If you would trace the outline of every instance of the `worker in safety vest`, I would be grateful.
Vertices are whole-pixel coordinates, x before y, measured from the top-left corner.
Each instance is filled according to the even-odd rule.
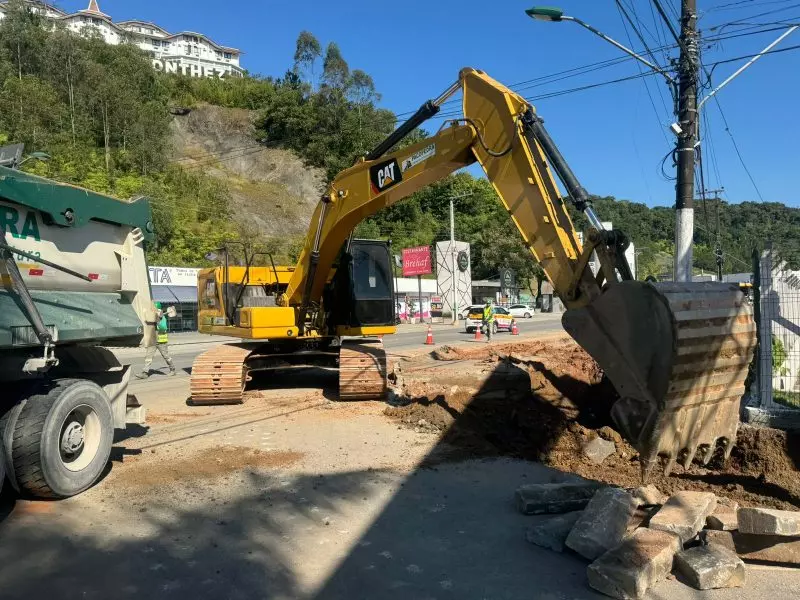
[[[483,310],[483,316],[482,323],[486,333],[487,337],[487,342],[491,341],[493,333],[493,327],[494,323],[495,313],[493,305],[491,301],[487,301]]]
[[[156,316],[155,322],[148,322],[148,325],[154,326],[156,330],[156,345],[147,347],[145,360],[142,372],[135,376],[141,380],[150,376],[150,368],[157,349],[169,367],[170,371],[169,375],[172,376],[176,375],[176,369],[170,355],[168,346],[167,319],[160,302],[155,302]]]

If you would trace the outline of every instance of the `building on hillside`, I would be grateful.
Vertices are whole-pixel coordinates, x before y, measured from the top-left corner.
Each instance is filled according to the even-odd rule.
[[[111,17],[100,10],[97,0],[91,0],[86,9],[69,14],[49,4],[35,0],[26,0],[31,10],[43,16],[50,22],[61,23],[69,30],[79,35],[99,34],[107,44],[133,43],[151,55],[153,67],[160,71],[196,77],[242,77],[244,72],[240,65],[241,50],[221,45],[201,33],[186,31],[172,34],[151,22],[136,20],[114,22]],[[0,21],[5,17],[7,0],[0,0]]]

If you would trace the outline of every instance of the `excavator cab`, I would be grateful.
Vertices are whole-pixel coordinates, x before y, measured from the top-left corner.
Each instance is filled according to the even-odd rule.
[[[327,321],[332,335],[347,335],[349,331],[368,327],[393,326],[395,301],[393,289],[393,277],[389,247],[385,242],[373,240],[353,240],[342,252],[325,305],[331,307]]]

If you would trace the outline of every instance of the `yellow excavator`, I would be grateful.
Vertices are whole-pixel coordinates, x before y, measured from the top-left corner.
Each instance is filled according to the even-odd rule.
[[[376,148],[334,179],[316,207],[301,255],[295,266],[253,266],[251,256],[245,266],[226,266],[202,270],[199,277],[199,331],[239,338],[242,342],[222,345],[199,356],[192,367],[191,392],[194,403],[240,403],[250,372],[320,362],[339,366],[340,399],[384,398],[387,388],[386,358],[380,337],[396,332],[390,249],[386,242],[353,239],[353,231],[361,221],[423,187],[478,161],[530,250],[567,308],[562,319],[565,330],[597,361],[620,395],[611,415],[621,433],[640,451],[644,476],[665,456],[667,473],[678,460],[686,466],[697,456],[707,462],[720,441],[727,457],[736,438],[740,400],[757,336],[750,308],[736,284],[698,283],[647,283],[634,281],[623,253],[629,243],[622,231],[605,230],[587,195],[546,130],[543,121],[525,99],[478,70],[465,67],[454,84],[439,97],[426,103]],[[464,116],[450,121],[430,138],[396,150],[397,143],[440,110],[442,104],[460,90]],[[568,201],[585,214],[591,226],[582,245],[564,205]],[[596,276],[588,266],[594,251],[601,266]],[[561,181],[569,197],[562,199],[555,177]]]

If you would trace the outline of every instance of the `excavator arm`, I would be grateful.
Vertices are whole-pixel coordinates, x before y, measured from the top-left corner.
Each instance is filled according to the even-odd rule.
[[[284,306],[301,307],[298,326],[310,326],[309,310],[319,302],[335,259],[346,240],[359,223],[379,210],[402,200],[419,189],[477,161],[483,168],[531,252],[569,307],[585,305],[600,293],[600,289],[585,260],[580,261],[582,249],[547,160],[555,165],[578,209],[587,209],[598,230],[603,229],[589,207],[587,196],[567,167],[531,106],[523,98],[480,71],[468,68],[461,70],[459,81],[437,100],[425,103],[418,114],[436,114],[437,106],[458,90],[462,91],[464,117],[450,122],[435,135],[422,141],[387,154],[381,152],[414,128],[406,126],[362,160],[336,177],[316,207],[302,252],[285,294],[278,303]]]

